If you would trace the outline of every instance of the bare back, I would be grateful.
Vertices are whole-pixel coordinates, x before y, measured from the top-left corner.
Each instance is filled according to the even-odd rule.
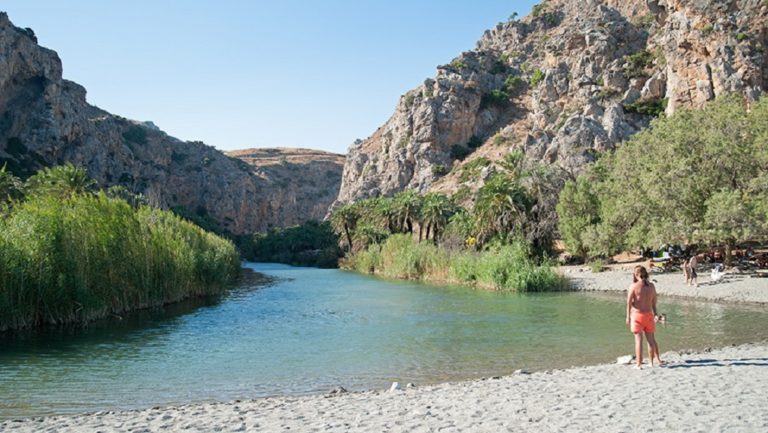
[[[641,312],[655,312],[656,298],[656,290],[654,285],[655,284],[641,280],[633,283],[630,287],[628,297],[628,304],[633,310]]]

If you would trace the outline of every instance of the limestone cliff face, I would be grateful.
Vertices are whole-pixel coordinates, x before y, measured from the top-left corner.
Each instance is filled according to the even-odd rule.
[[[279,226],[287,226],[301,223],[309,219],[322,220],[337,196],[341,182],[341,176],[345,160],[344,156],[319,150],[276,148],[260,148],[225,152],[229,156],[237,158],[247,163],[252,173],[262,179],[268,184],[261,204],[274,221],[280,222]]]
[[[201,216],[207,216],[231,232],[241,234],[302,221],[311,217],[322,217],[323,212],[299,213],[314,206],[324,206],[300,186],[294,186],[288,191],[273,191],[281,186],[267,174],[257,176],[250,166],[200,142],[184,142],[162,132],[150,122],[140,123],[111,114],[86,103],[86,90],[78,84],[62,79],[62,63],[55,52],[39,46],[32,30],[16,28],[5,13],[0,13],[0,165],[4,164],[17,175],[28,176],[41,167],[70,162],[85,167],[90,175],[102,186],[120,184],[137,193],[145,194],[153,204],[166,207],[180,206]],[[312,200],[312,205],[288,207],[276,212],[276,196],[284,202],[300,200]]]
[[[740,92],[748,103],[758,97],[768,83],[768,3],[761,0],[708,1],[704,0],[549,0],[536,7],[533,14],[521,20],[502,23],[484,33],[474,50],[463,53],[447,65],[438,66],[437,76],[402,96],[393,116],[370,137],[350,146],[337,203],[343,203],[381,194],[388,195],[404,189],[452,191],[468,186],[477,187],[489,170],[481,171],[480,180],[461,177],[464,166],[481,157],[494,162],[516,148],[524,152],[527,158],[554,164],[576,174],[600,152],[610,149],[645,127],[658,112],[670,113],[685,107],[698,107],[719,95]]]

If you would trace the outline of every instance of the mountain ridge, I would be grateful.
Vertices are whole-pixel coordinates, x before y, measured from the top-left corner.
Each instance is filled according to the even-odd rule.
[[[765,91],[768,80],[768,29],[768,3],[758,0],[728,1],[687,0],[631,1],[602,0],[548,0],[534,7],[530,16],[502,23],[484,33],[474,50],[464,52],[448,64],[439,66],[437,75],[401,96],[393,115],[369,137],[350,146],[339,196],[334,206],[373,196],[393,194],[405,190],[453,192],[477,190],[494,172],[496,162],[512,151],[521,151],[528,160],[555,165],[574,176],[601,153],[610,150],[643,128],[659,113],[670,114],[681,108],[696,108],[722,94],[740,93],[747,104]]]
[[[164,208],[182,209],[185,213],[212,220],[226,231],[236,234],[246,234],[324,217],[326,203],[313,199],[313,195],[304,195],[302,200],[312,200],[316,206],[295,206],[296,195],[303,187],[292,180],[277,180],[253,172],[252,166],[237,158],[229,156],[199,141],[182,141],[165,133],[150,122],[133,121],[111,113],[87,103],[85,87],[62,78],[62,63],[57,52],[39,45],[33,31],[15,27],[5,12],[0,12],[0,99],[0,163],[16,175],[26,177],[43,167],[70,162],[83,167],[99,186],[123,185],[132,192],[145,195],[152,204]],[[297,180],[306,166],[300,164],[295,167]]]

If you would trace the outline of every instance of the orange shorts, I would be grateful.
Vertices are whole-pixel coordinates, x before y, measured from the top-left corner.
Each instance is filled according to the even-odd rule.
[[[637,333],[644,332],[651,333],[655,332],[655,318],[653,312],[644,312],[632,311],[630,317],[630,328],[632,333]]]

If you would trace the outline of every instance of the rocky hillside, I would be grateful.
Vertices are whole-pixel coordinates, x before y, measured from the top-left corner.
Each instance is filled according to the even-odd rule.
[[[251,166],[236,158],[227,156],[202,142],[184,142],[166,134],[149,122],[135,122],[104,111],[86,102],[86,90],[76,83],[62,79],[62,63],[54,51],[39,46],[32,30],[14,27],[5,13],[0,13],[0,165],[5,164],[15,174],[25,177],[42,167],[69,162],[85,167],[90,175],[103,187],[120,184],[134,192],[146,195],[151,203],[168,208],[176,208],[187,214],[209,220],[231,232],[241,234],[304,221],[324,215],[325,198],[315,200],[314,187],[305,189],[303,182],[311,182],[305,178],[294,183],[279,177],[271,177],[272,171],[254,172]],[[312,202],[299,205],[283,205],[305,200]],[[326,162],[321,162],[317,170],[325,170]],[[290,170],[275,172],[289,176]],[[302,169],[294,174],[305,174]]]
[[[437,75],[402,96],[393,116],[369,138],[351,145],[337,202],[342,203],[380,194],[389,195],[407,188],[453,192],[477,188],[493,171],[493,162],[517,148],[529,159],[554,164],[575,174],[599,153],[611,149],[647,125],[655,116],[688,107],[699,107],[720,94],[741,93],[747,103],[758,97],[768,84],[768,2],[761,0],[548,0],[536,6],[530,16],[500,24],[484,33],[474,50],[463,53],[448,64],[438,66]]]
[[[270,184],[260,205],[266,208],[269,215],[282,226],[294,225],[310,219],[321,220],[336,198],[340,187],[345,157],[341,155],[317,150],[280,148],[259,148],[226,152],[228,156],[237,158],[247,163],[252,173]]]

